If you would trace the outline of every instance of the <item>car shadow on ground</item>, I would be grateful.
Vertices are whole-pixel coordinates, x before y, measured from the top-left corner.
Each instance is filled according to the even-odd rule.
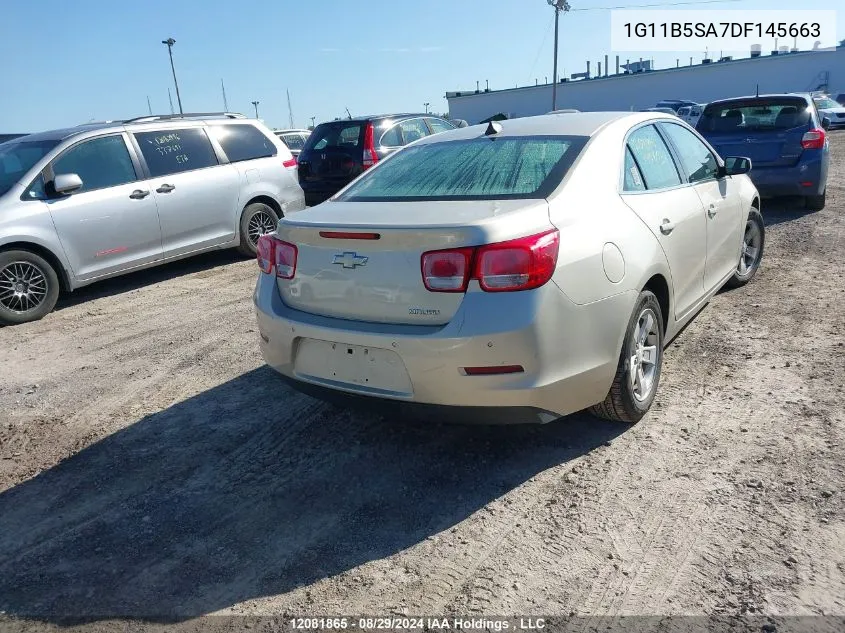
[[[101,281],[61,295],[55,309],[59,310],[97,299],[117,295],[182,276],[209,270],[222,266],[248,260],[234,248],[209,252]]]
[[[542,471],[592,451],[622,433],[628,427],[577,414],[544,426],[461,426],[391,420],[337,409],[290,391],[266,365],[141,420],[93,444],[49,470],[0,494],[0,614],[64,624],[120,617],[156,621],[178,621],[212,612],[252,598],[279,594],[398,553],[458,523]]]
[[[811,215],[819,212],[806,209],[802,198],[798,197],[783,197],[785,198],[765,199],[762,202],[762,212],[764,223],[767,227],[787,222],[793,221],[807,215]]]

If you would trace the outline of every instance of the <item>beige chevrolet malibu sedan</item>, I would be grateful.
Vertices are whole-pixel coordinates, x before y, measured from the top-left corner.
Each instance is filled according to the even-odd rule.
[[[264,360],[298,389],[325,399],[374,404],[451,419],[503,422],[544,422],[584,409],[613,420],[634,424],[651,408],[659,383],[664,347],[723,285],[742,286],[754,277],[763,253],[764,229],[758,193],[746,175],[751,163],[743,157],[722,158],[691,128],[676,117],[652,113],[562,113],[467,127],[420,140],[374,166],[327,202],[280,221],[276,233],[262,237],[258,246],[259,276],[254,298]]]

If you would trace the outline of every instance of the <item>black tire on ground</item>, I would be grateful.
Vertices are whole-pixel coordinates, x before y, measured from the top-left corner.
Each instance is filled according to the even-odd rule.
[[[822,210],[825,206],[826,202],[826,189],[821,195],[807,196],[804,198],[805,208],[809,210],[816,211]]]
[[[664,326],[661,307],[655,295],[650,290],[644,290],[640,294],[628,324],[613,383],[604,401],[589,408],[590,413],[605,419],[631,424],[638,422],[650,408],[658,388],[663,356]],[[654,366],[652,388],[642,400],[635,396],[629,369],[632,356],[636,354],[637,343],[636,339],[641,319],[649,311],[655,321],[655,334],[649,337],[647,342],[657,350],[657,357]]]
[[[246,256],[253,258],[256,254],[256,245],[259,234],[274,232],[279,219],[279,214],[270,206],[261,202],[254,202],[247,205],[242,214],[240,225],[240,243],[237,250]]]
[[[743,238],[743,247],[737,267],[733,275],[725,285],[729,288],[737,288],[745,285],[751,281],[756,274],[762,257],[765,244],[765,225],[760,211],[756,208],[752,207],[748,217]],[[752,222],[756,227],[756,229],[759,233],[759,241],[756,254],[750,266],[746,263],[745,269],[743,272],[743,260],[746,256],[746,241]]]
[[[24,250],[7,250],[0,252],[0,324],[13,325],[39,320],[53,310],[59,296],[60,286],[57,272],[44,258],[30,251]],[[21,291],[29,291],[28,300],[20,299]]]

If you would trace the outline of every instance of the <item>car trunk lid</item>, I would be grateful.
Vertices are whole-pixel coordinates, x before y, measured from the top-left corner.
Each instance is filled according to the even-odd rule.
[[[475,246],[527,235],[550,227],[546,200],[525,200],[376,203],[354,202],[329,202],[281,221],[277,232],[278,238],[298,246],[295,276],[290,280],[278,279],[278,288],[285,303],[293,308],[317,315],[361,321],[401,324],[442,325],[454,318],[464,297],[464,292],[433,292],[426,289],[422,279],[421,256],[427,251]],[[496,221],[505,213],[511,221],[505,223]]]

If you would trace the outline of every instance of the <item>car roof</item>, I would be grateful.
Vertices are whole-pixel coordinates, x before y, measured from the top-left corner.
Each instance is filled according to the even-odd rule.
[[[172,124],[202,124],[206,122],[224,121],[228,123],[256,122],[256,119],[245,117],[237,118],[210,116],[203,118],[191,117],[186,115],[185,118],[163,118],[150,120],[145,117],[137,120],[132,119],[122,120],[101,121],[82,124],[75,126],[44,131],[26,135],[26,142],[51,141],[60,142],[72,137],[94,131],[111,129],[118,130],[125,130],[129,125],[134,129],[146,127],[155,127],[164,126],[172,128]]]
[[[394,114],[384,114],[357,116],[350,118],[321,122],[320,125],[326,124],[345,123],[364,123],[370,121],[383,120],[387,119],[392,120],[400,120],[409,118],[426,117],[442,119],[440,115],[429,113],[398,113]]]
[[[629,118],[631,125],[648,121],[681,121],[675,115],[649,112],[645,113],[621,112],[581,112],[574,113],[547,114],[536,116],[511,119],[496,122],[501,128],[500,136],[539,136],[543,135],[566,136],[585,136],[590,137],[609,124]],[[415,142],[415,144],[424,144],[456,140],[477,138],[487,130],[489,124],[485,123],[462,128],[458,128],[427,137]]]
[[[273,130],[274,134],[280,134],[301,133],[306,133],[310,134],[310,130],[297,128],[291,128],[289,129]]]
[[[784,98],[802,98],[806,101],[813,99],[809,93],[773,93],[771,94],[752,95],[740,97],[734,97],[727,99],[715,100],[708,103],[707,106],[744,101],[751,101],[759,99]]]

